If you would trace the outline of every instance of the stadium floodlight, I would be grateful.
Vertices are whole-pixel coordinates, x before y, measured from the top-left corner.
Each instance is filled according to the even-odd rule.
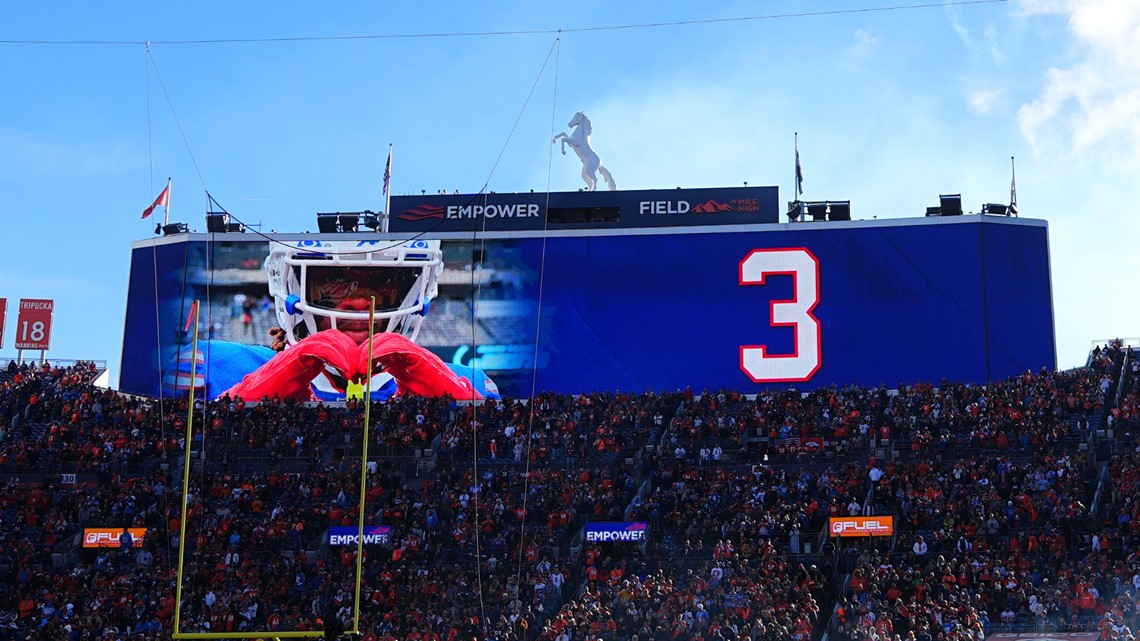
[[[337,214],[327,213],[317,213],[317,219],[318,229],[320,233],[336,233],[338,230],[338,225]]]
[[[230,214],[223,212],[208,212],[206,216],[207,233],[245,233],[245,225],[239,222],[231,222],[231,218]]]
[[[828,221],[851,221],[850,205],[850,201],[839,201],[837,202],[830,202],[829,206]]]
[[[228,221],[228,214],[222,213],[210,212],[206,214],[206,228],[208,233],[224,233],[226,230],[226,225]]]
[[[341,232],[358,232],[359,216],[355,213],[350,213],[348,214],[341,214],[338,216]]]
[[[998,216],[1008,216],[1008,206],[1004,204],[992,203],[987,203],[982,205],[982,213]]]
[[[791,222],[797,222],[803,213],[803,203],[797,200],[788,202],[787,216]]]
[[[961,200],[961,194],[945,194],[940,196],[940,215],[945,216],[962,215]]]
[[[181,233],[188,233],[189,229],[187,223],[169,223],[161,226],[161,231],[164,236],[168,236]]]
[[[807,204],[807,211],[813,221],[825,221],[827,218],[827,210],[828,204],[825,202],[815,202]]]
[[[925,215],[928,217],[935,216],[941,216],[941,208],[937,206],[927,206]]]
[[[368,228],[374,231],[379,231],[381,224],[377,215],[373,212],[369,210],[365,210],[363,218],[363,225]]]

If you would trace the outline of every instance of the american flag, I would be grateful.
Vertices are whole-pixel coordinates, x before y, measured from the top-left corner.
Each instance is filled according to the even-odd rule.
[[[390,194],[390,184],[392,160],[392,149],[390,146],[389,154],[383,176],[383,195],[387,198]]]
[[[802,194],[802,190],[803,176],[799,153],[797,147],[795,154],[796,163],[795,170],[797,196]]]

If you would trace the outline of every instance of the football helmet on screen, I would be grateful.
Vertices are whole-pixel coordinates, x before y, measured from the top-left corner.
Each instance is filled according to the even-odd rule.
[[[395,332],[414,341],[425,315],[438,292],[438,281],[444,268],[439,240],[407,240],[409,241],[307,240],[274,243],[265,264],[270,294],[274,299],[277,318],[291,345],[323,329],[338,329],[357,338],[367,333],[371,300],[375,298],[376,332]]]

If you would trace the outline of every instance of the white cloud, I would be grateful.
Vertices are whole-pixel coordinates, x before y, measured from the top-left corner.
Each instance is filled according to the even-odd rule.
[[[839,60],[840,64],[847,70],[865,73],[874,55],[883,46],[883,40],[879,32],[871,27],[857,28],[853,34],[853,41],[841,53]]]
[[[997,89],[993,90],[977,90],[970,92],[967,96],[967,104],[972,114],[979,115],[985,115],[991,112],[1004,96],[1006,92],[1002,89]]]
[[[1071,64],[1049,69],[1045,78],[1045,85],[1033,101],[1022,106],[1018,114],[1018,122],[1023,134],[1038,154],[1054,147],[1064,149],[1073,155],[1101,157],[1113,164],[1123,167],[1140,164],[1140,45],[1140,4],[1132,0],[1021,0],[1022,14],[1026,16],[1049,15],[1067,17],[1068,30],[1075,39]]]
[[[882,43],[876,31],[869,29],[857,29],[855,32],[855,42],[851,49],[855,52],[863,52],[872,50],[876,48]]]
[[[1000,65],[1005,63],[1006,57],[1001,46],[1002,33],[995,25],[991,25],[985,29],[984,34],[986,42],[989,46],[990,54],[995,63]]]
[[[969,49],[973,49],[973,41],[969,31],[965,24],[961,21],[959,8],[952,5],[946,5],[945,11],[950,21],[951,26],[965,47]]]

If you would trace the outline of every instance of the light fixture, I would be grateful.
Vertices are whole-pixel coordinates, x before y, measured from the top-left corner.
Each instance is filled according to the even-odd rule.
[[[226,230],[227,215],[223,213],[210,212],[206,214],[206,227],[208,233],[224,233]]]
[[[167,224],[161,225],[161,233],[165,236],[182,233],[189,233],[188,224],[184,223],[171,223]]]
[[[827,218],[827,202],[813,202],[807,204],[807,209],[808,213],[811,217],[812,221],[825,221]]]
[[[940,216],[947,216],[962,215],[961,200],[961,194],[945,194],[940,196]]]
[[[803,213],[803,203],[800,201],[792,201],[788,203],[787,216],[791,222],[797,222]]]
[[[350,214],[340,214],[338,217],[341,232],[357,232],[358,230],[359,218],[357,214],[352,213]]]
[[[829,206],[828,221],[851,221],[850,205],[850,201],[839,201],[837,202],[830,202]]]
[[[338,233],[337,214],[327,213],[317,213],[317,219],[318,229],[320,233]]]
[[[1004,204],[992,203],[987,203],[982,206],[982,213],[998,216],[1004,216],[1008,215],[1008,206]]]

